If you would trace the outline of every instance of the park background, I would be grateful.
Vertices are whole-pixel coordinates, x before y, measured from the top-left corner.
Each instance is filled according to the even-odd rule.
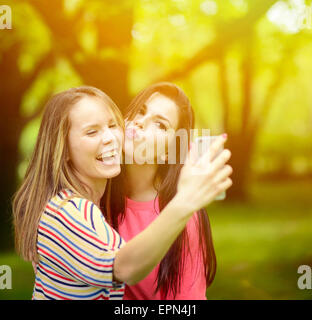
[[[232,151],[233,183],[225,201],[216,202],[207,208],[211,221],[218,265],[215,281],[207,291],[207,299],[312,299],[312,290],[300,290],[297,285],[299,265],[312,265],[312,82],[312,1],[296,0],[283,1],[265,0],[87,0],[17,0],[0,2],[12,8],[12,29],[0,30],[0,180],[0,265],[9,265],[12,269],[12,290],[0,290],[0,299],[31,299],[34,280],[31,264],[20,259],[14,252],[11,207],[10,201],[24,174],[35,142],[44,103],[54,93],[83,84],[95,86],[107,92],[122,110],[140,89],[156,81],[171,81],[181,86],[190,99],[195,111],[197,128],[210,128],[212,134],[228,133],[227,147]]]

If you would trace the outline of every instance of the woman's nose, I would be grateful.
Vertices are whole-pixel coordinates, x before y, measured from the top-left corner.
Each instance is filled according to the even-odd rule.
[[[108,144],[114,143],[116,139],[115,138],[115,137],[109,128],[105,129],[102,135],[102,141],[105,145]]]
[[[141,129],[145,128],[144,127],[144,124],[145,118],[143,117],[140,118],[135,120],[134,122],[135,126]]]

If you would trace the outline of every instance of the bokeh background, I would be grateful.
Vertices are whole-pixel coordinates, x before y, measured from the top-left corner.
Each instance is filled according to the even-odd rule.
[[[229,136],[227,147],[232,150],[233,184],[225,201],[216,202],[207,208],[210,216],[218,261],[216,279],[207,292],[207,299],[312,299],[312,290],[301,290],[297,288],[298,267],[303,264],[312,265],[312,40],[312,2],[301,0],[277,1],[271,0],[70,0],[8,0],[0,2],[12,7],[12,30],[0,30],[0,181],[0,264],[12,266],[12,290],[0,290],[0,299],[31,299],[34,277],[30,263],[25,262],[14,253],[11,208],[10,201],[24,174],[35,142],[44,103],[54,93],[82,84],[93,85],[105,91],[123,109],[134,95],[147,85],[160,80],[171,81],[181,86],[189,97],[195,110],[197,128],[210,128],[212,134],[227,132]]]

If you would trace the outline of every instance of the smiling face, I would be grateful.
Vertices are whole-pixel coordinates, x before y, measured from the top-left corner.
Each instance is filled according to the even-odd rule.
[[[69,158],[73,165],[75,171],[79,178],[90,187],[105,185],[106,179],[114,177],[120,173],[120,158],[123,136],[122,129],[118,124],[109,106],[105,105],[104,101],[95,97],[83,97],[72,107],[69,113],[69,117],[70,127],[68,136],[69,154]]]
[[[126,122],[125,148],[124,149],[126,156],[131,157],[134,152],[134,161],[141,164],[144,163],[144,159],[147,163],[155,163],[154,161],[161,158],[163,161],[167,149],[173,139],[169,132],[177,129],[179,122],[179,116],[178,107],[174,101],[161,93],[155,92],[150,96],[142,107],[132,120]],[[133,143],[133,148],[127,146]]]

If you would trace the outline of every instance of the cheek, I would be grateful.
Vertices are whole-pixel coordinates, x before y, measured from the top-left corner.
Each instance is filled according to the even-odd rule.
[[[122,147],[124,143],[124,133],[122,129],[118,129],[113,133],[115,138],[118,143],[119,147]]]
[[[154,149],[154,154],[158,156],[159,156],[167,152],[168,148],[168,138],[165,132],[161,130],[154,130],[151,134],[147,136],[146,141],[147,147],[151,149]]]
[[[153,123],[149,123],[146,127],[144,131],[143,130],[145,138],[151,140],[151,139],[155,139],[156,141],[157,136],[159,136],[163,134],[162,132],[157,125]]]
[[[76,155],[76,150],[77,140],[75,138],[74,134],[72,134],[70,133],[68,137],[68,148],[70,159],[73,161],[75,161],[76,156],[75,153]]]
[[[166,145],[167,147],[173,144],[174,144],[174,143],[176,139],[177,138],[173,135],[172,137],[172,135],[168,135],[166,138]],[[178,141],[175,142],[177,143],[179,142],[179,138]]]
[[[117,137],[120,143],[123,144],[124,142],[124,137],[125,139],[124,135],[124,131],[122,129],[118,130],[118,132]]]
[[[162,149],[160,150],[164,150],[167,154],[169,151],[169,149],[176,148],[175,144],[174,143],[175,137],[166,133],[162,133],[161,142],[160,141]]]
[[[144,131],[144,138],[143,143],[144,141],[146,145],[150,147],[154,145],[156,146],[157,144],[157,139],[161,144],[161,137],[156,134],[158,133],[154,130],[150,128],[149,128]]]
[[[70,139],[69,141],[69,145],[70,155],[74,163],[79,163],[83,161],[85,159],[91,156],[93,157],[97,149],[98,142],[97,144],[96,139],[86,139],[82,138],[80,139],[74,138],[76,139]]]

